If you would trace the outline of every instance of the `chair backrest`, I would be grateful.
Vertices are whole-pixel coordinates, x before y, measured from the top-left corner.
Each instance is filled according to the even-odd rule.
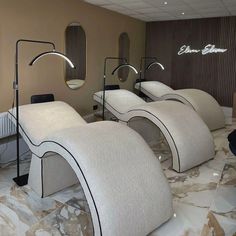
[[[54,95],[52,94],[42,94],[38,95],[32,95],[31,98],[31,104],[38,103],[50,102],[55,101],[54,99]]]
[[[120,86],[118,85],[105,85],[105,90],[113,90],[120,89]]]

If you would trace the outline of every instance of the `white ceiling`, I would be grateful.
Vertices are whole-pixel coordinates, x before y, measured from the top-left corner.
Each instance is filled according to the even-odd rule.
[[[83,0],[86,2],[126,15],[145,21],[158,21],[171,20],[188,19],[201,18],[212,17],[229,16],[236,15],[236,0]]]

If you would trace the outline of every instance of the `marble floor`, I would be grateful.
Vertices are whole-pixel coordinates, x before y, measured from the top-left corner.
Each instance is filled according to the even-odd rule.
[[[228,149],[227,134],[236,128],[236,123],[227,125],[225,129],[220,130],[213,133],[215,142],[216,154],[214,159],[202,165],[180,174],[171,169],[171,156],[164,140],[157,146],[152,147],[157,156],[162,162],[162,167],[171,187],[173,195],[174,215],[170,220],[149,235],[152,236],[236,236],[236,158]],[[61,235],[74,236],[88,236],[93,235],[93,228],[89,209],[82,189],[79,183],[58,193],[42,199],[33,192],[29,186],[17,187],[12,180],[16,172],[16,165],[13,163],[0,169],[0,236],[57,236]],[[24,160],[21,165],[22,174],[27,173],[29,168],[29,161]]]
[[[149,235],[152,236],[232,236],[236,236],[236,158],[229,150],[228,146],[227,135],[236,128],[236,122],[227,126],[226,128],[213,133],[215,144],[216,155],[214,159],[183,173],[177,173],[171,169],[171,160],[170,158],[161,163],[165,174],[170,184],[173,196],[174,213],[173,218]]]

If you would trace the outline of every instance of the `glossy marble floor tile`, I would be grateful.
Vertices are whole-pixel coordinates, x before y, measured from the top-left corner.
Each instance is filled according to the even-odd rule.
[[[62,203],[56,201],[50,198],[46,198],[42,199],[28,187],[24,187],[20,188],[13,184],[11,188],[7,188],[3,191],[0,192],[0,218],[5,221],[7,220],[10,225],[14,225],[18,233],[24,234],[26,230],[30,228],[34,224],[49,214],[62,205]],[[5,233],[7,236],[6,232]]]
[[[75,197],[66,202],[66,204],[75,208],[80,209],[80,210],[85,212],[89,214],[90,214],[90,212],[88,204],[85,197],[83,198]]]
[[[65,205],[46,217],[41,221],[31,227],[26,233],[27,236],[50,235],[58,235],[85,236],[89,236],[93,235],[93,228],[92,224],[91,219],[87,213],[77,208],[72,207],[72,206]]]
[[[202,231],[202,235],[200,236],[236,236],[236,221],[232,219],[220,215],[214,214],[216,213],[209,212],[208,217],[208,221],[206,225],[204,225],[204,227]]]
[[[164,167],[164,172],[170,184],[173,195],[174,200],[184,203],[191,204],[189,205],[205,208],[210,207],[211,201],[217,187],[218,182],[219,182],[224,165],[223,161],[212,160],[202,165],[194,168],[183,173],[178,173],[172,170],[170,161],[166,161],[169,162],[161,164],[166,167]],[[168,168],[168,164],[170,165]]]
[[[208,212],[208,210],[203,208],[196,207],[178,202],[174,201],[173,204],[174,210],[174,214],[172,218],[148,236],[151,236],[184,236],[199,236],[201,235],[202,227],[205,223]]]
[[[168,144],[167,143],[166,139],[164,138],[162,134],[161,133],[160,138],[158,141],[150,141],[148,144],[156,156],[159,161],[162,162],[167,161],[165,160],[171,159],[171,152]]]
[[[217,188],[216,194],[214,195],[212,203],[210,209],[213,213],[224,216],[228,218],[234,219],[236,225],[236,186],[219,186],[221,187]]]
[[[78,184],[76,184],[61,191],[54,194],[50,196],[51,198],[60,202],[65,203],[70,200],[74,198],[81,199],[86,199],[82,188],[78,181]]]
[[[232,159],[229,159],[227,160],[223,170],[220,182],[220,185],[231,186],[236,186],[236,158]]]
[[[236,128],[236,122],[234,122],[223,129],[213,132],[216,154],[214,159],[183,173],[178,173],[172,170],[172,165],[171,154],[165,139],[152,144],[152,148],[157,157],[160,161],[164,172],[170,184],[173,195],[174,216],[171,219],[153,232],[148,236],[236,236],[236,157],[229,151],[227,137],[230,132]],[[12,178],[15,177],[16,167],[14,163],[0,169],[0,236],[51,236],[49,235],[58,236],[64,235],[71,236],[89,236],[93,235],[93,227],[89,208],[83,191],[79,183],[43,199],[38,196],[27,186],[19,188],[13,183]],[[29,169],[29,161],[23,161],[21,165],[22,174],[27,173]]]
[[[16,164],[15,162],[7,165],[6,164],[4,168],[0,168],[0,192],[2,188],[3,189],[5,189],[7,186],[9,189],[11,188],[13,183],[12,179],[15,177],[16,177],[16,173],[17,167],[16,169]],[[22,161],[21,164],[21,168],[20,168],[22,176],[23,175],[29,173],[30,162],[29,158],[28,160]]]

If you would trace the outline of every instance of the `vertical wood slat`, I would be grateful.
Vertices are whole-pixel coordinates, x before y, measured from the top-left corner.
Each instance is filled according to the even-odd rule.
[[[190,20],[155,22],[147,23],[146,40],[146,56],[156,56],[166,69],[165,71],[161,71],[156,68],[146,73],[146,78],[152,80],[157,80],[171,86],[175,89],[188,88],[195,88],[204,90],[214,96],[221,105],[226,106],[232,106],[233,102],[233,94],[236,90],[236,17],[222,17],[220,18],[196,19]],[[214,44],[219,48],[225,48],[229,50],[225,53],[209,54],[204,56],[200,54],[187,54],[179,56],[177,54],[180,47],[185,44],[197,49],[202,49],[208,44]]]

